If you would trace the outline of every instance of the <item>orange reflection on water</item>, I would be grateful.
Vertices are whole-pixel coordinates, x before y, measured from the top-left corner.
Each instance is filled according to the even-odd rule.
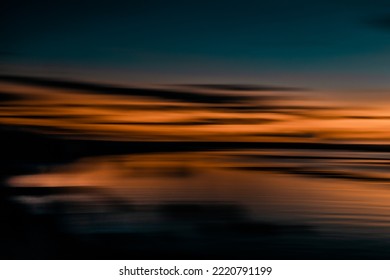
[[[15,176],[7,182],[14,187],[89,187],[116,201],[138,205],[156,205],[175,202],[190,203],[196,202],[229,203],[245,207],[252,219],[310,224],[318,226],[324,233],[330,232],[357,235],[368,235],[373,234],[387,236],[390,232],[390,207],[388,203],[390,194],[387,188],[390,178],[387,172],[377,170],[376,175],[380,180],[372,182],[356,178],[327,178],[326,172],[338,164],[338,169],[353,174],[354,168],[353,162],[358,161],[362,154],[356,153],[339,153],[334,155],[327,153],[318,153],[318,156],[330,156],[328,160],[309,162],[300,158],[305,153],[285,152],[284,156],[291,157],[289,162],[283,162],[277,158],[272,160],[273,156],[280,156],[279,152],[242,151],[233,153],[219,152],[208,152],[115,156],[86,159],[40,174]],[[323,171],[323,174],[287,174],[283,168],[287,166],[299,166],[303,169]],[[244,166],[254,166],[258,168],[254,171],[240,169]],[[84,203],[88,205],[88,195]],[[349,158],[349,162],[344,162],[345,158]],[[274,170],[268,170],[271,165]]]

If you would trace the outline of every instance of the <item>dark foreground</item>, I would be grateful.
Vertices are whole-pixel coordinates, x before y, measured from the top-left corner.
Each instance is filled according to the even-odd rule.
[[[72,140],[62,140],[49,136],[40,135],[9,127],[2,127],[2,137],[5,142],[2,148],[1,168],[2,174],[0,213],[1,232],[0,239],[0,255],[2,259],[186,259],[388,259],[390,255],[390,245],[383,234],[379,237],[326,233],[317,225],[292,219],[274,220],[266,215],[252,215],[245,206],[233,201],[182,198],[172,195],[170,199],[137,202],[135,198],[131,198],[114,195],[108,190],[103,188],[68,186],[11,186],[9,179],[15,176],[30,174],[42,174],[58,166],[69,163],[81,157],[103,155],[114,155],[124,150],[126,154],[137,154],[182,153],[188,150],[222,150],[226,152],[240,149],[239,144],[222,143],[221,145],[202,143],[165,144],[151,143],[114,143],[98,141]],[[187,178],[189,170],[175,170],[175,174],[167,175]],[[373,149],[369,146],[351,146],[350,149]],[[217,182],[209,182],[210,186],[205,188],[210,188]],[[375,149],[388,149],[385,145]]]

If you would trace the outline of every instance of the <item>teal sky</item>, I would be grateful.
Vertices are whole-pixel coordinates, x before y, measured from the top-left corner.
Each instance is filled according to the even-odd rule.
[[[43,1],[5,1],[2,7],[0,57],[4,71],[73,77],[123,82],[173,83],[177,82],[253,83],[320,88],[363,89],[390,89],[390,6],[387,1],[247,1],[88,1],[82,1],[54,1],[50,4]]]

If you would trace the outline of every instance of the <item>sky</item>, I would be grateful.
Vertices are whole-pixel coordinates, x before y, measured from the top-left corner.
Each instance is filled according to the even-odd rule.
[[[0,11],[0,71],[5,72],[74,78],[124,83],[207,83],[268,84],[278,86],[307,87],[316,89],[349,90],[386,90],[390,88],[390,6],[388,1],[347,0],[331,1],[252,1],[248,0],[234,1],[163,1],[155,0],[133,1],[73,1],[7,1],[2,1]]]

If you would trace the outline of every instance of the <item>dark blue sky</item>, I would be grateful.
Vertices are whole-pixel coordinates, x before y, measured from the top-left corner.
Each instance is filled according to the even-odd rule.
[[[320,88],[390,88],[390,3],[386,1],[252,1],[245,0],[237,1],[94,1],[14,1],[4,1],[1,8],[0,50],[1,60],[6,69],[43,69],[47,72],[101,77],[107,80],[138,82],[204,82],[259,83]]]

